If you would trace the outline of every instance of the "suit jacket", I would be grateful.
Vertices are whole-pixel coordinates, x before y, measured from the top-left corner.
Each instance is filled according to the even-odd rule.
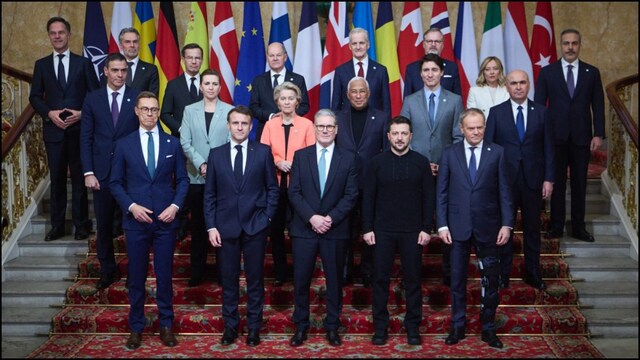
[[[106,87],[91,92],[87,95],[82,109],[80,143],[80,153],[83,173],[92,172],[100,182],[107,181],[110,174],[116,141],[133,132],[139,128],[139,122],[134,110],[138,93],[137,89],[124,86],[119,92],[123,90],[121,107],[117,123],[114,127],[111,115],[111,109],[109,105],[109,97]]]
[[[495,243],[499,231],[502,226],[514,227],[514,214],[509,176],[504,150],[501,146],[484,141],[476,175],[476,183],[472,184],[469,174],[465,155],[464,142],[459,142],[450,146],[443,152],[437,178],[436,199],[436,217],[437,229],[447,225],[454,241],[468,241],[473,234],[479,243]]]
[[[460,129],[460,115],[463,111],[462,100],[460,96],[442,88],[438,102],[435,124],[433,129],[429,120],[427,103],[425,96],[424,91],[419,91],[406,98],[401,111],[401,115],[407,117],[412,121],[413,133],[411,144],[411,148],[426,157],[433,163],[439,164],[442,151],[447,146],[463,139]]]
[[[274,100],[273,81],[270,75],[270,70],[256,76],[253,80],[249,107],[254,117],[259,120],[260,130],[269,119],[270,114],[280,112]],[[286,81],[291,82],[300,88],[301,92],[301,100],[296,112],[297,115],[302,116],[306,115],[310,109],[307,89],[305,80],[303,76],[288,70],[287,69],[285,79],[278,79],[279,85]]]
[[[358,196],[357,175],[353,157],[348,155],[339,146],[335,146],[326,181],[324,196],[320,197],[320,190],[318,164],[316,153],[316,144],[295,152],[288,192],[290,203],[294,210],[294,215],[290,227],[290,232],[294,237],[313,238],[317,235],[310,226],[309,219],[316,214],[324,216],[329,215],[332,219],[332,228],[321,236],[330,239],[350,239],[349,215],[354,207]]]
[[[189,86],[183,73],[177,77],[167,83],[167,84],[162,102],[162,108],[160,117],[162,121],[171,131],[171,135],[179,136],[179,130],[181,126],[185,107],[203,99],[203,94],[199,89],[197,99],[192,99],[189,90]]]
[[[390,118],[391,116],[391,103],[389,87],[389,78],[387,70],[385,66],[376,62],[369,58],[366,74],[366,79],[369,85],[370,95],[368,102],[370,106],[383,112]],[[331,109],[336,113],[341,111],[350,107],[350,102],[347,96],[348,86],[349,81],[356,76],[352,58],[336,68],[333,81],[332,100]]]
[[[405,72],[404,98],[406,98],[424,87],[424,83],[421,78],[420,59],[407,65]],[[443,58],[444,66],[444,74],[441,80],[441,86],[446,89],[458,95],[462,94],[458,68],[456,63]]]
[[[337,117],[338,129],[336,140],[337,145],[343,150],[351,154],[354,158],[356,169],[358,176],[358,185],[361,190],[364,184],[364,174],[367,162],[373,157],[389,147],[387,135],[387,128],[389,120],[387,114],[370,106],[367,107],[367,119],[359,144],[355,143],[351,118],[351,107],[350,105],[339,113]]]
[[[467,99],[466,108],[479,108],[484,114],[486,120],[489,116],[492,107],[501,103],[507,100],[510,98],[505,86],[497,86],[495,94],[495,102],[492,100],[490,86],[475,86],[470,88]]]
[[[187,159],[187,170],[191,184],[205,184],[205,178],[201,176],[199,169],[202,164],[206,162],[211,149],[226,143],[229,141],[229,131],[227,125],[227,116],[233,106],[218,99],[216,104],[216,108],[209,127],[209,131],[207,133],[204,106],[204,99],[185,107],[180,134],[180,142],[185,155]]]
[[[562,61],[559,60],[547,66],[540,71],[535,89],[535,102],[541,104],[547,104],[549,111],[549,118],[554,127],[555,138],[557,144],[563,144],[570,140],[574,145],[589,146],[593,136],[605,138],[604,93],[600,73],[598,68],[579,60],[577,81],[573,98],[569,97],[568,91],[562,66]]]
[[[522,163],[525,175],[525,181],[531,190],[540,190],[544,181],[554,182],[555,176],[554,160],[555,142],[552,124],[548,118],[546,108],[529,100],[524,106],[527,116],[526,128],[524,141],[520,142],[515,124],[515,120],[510,99],[493,107],[486,123],[484,140],[500,145],[505,149],[505,153],[510,173],[511,184],[516,182],[518,169]]]
[[[285,138],[282,117],[275,118],[265,124],[260,141],[264,144],[270,146],[274,160],[274,164],[282,160],[293,161],[295,151],[308,146],[315,144],[315,132],[313,122],[306,118],[299,116],[295,116],[292,122],[293,124],[290,131],[285,154]],[[276,166],[278,182],[280,184],[282,173]],[[289,180],[287,177],[287,185]]]
[[[182,209],[188,191],[189,179],[186,172],[184,155],[178,141],[163,131],[159,131],[159,150],[157,164],[153,178],[149,175],[144,158],[139,131],[134,132],[117,141],[112,167],[110,181],[111,192],[124,213],[122,227],[126,230],[146,230],[155,225],[161,228],[174,229],[180,225],[179,221],[164,223],[156,218],[173,203]],[[153,220],[153,224],[138,222],[128,210],[134,202],[153,211],[150,216]]]
[[[48,112],[52,110],[60,110],[66,108],[81,110],[86,96],[88,92],[98,89],[100,85],[97,76],[90,60],[70,52],[67,85],[63,90],[57,79],[54,64],[53,53],[36,61],[34,68],[29,100],[34,109],[43,118],[43,133],[44,141],[62,141],[65,131],[80,131],[79,122],[69,127],[65,130],[58,128],[48,117]]]
[[[150,91],[157,95],[159,94],[159,74],[156,65],[140,60],[138,60],[138,64],[135,71],[132,82],[130,87],[138,89],[140,92],[145,91]],[[100,80],[102,86],[106,86],[106,77],[103,76]]]
[[[246,164],[242,183],[238,184],[235,178],[231,162],[231,145],[227,143],[212,149],[209,153],[204,198],[204,212],[207,229],[217,228],[222,238],[238,238],[243,231],[250,236],[255,235],[268,228],[276,210],[279,196],[279,191],[273,159],[270,148],[262,143],[250,141],[248,144]]]

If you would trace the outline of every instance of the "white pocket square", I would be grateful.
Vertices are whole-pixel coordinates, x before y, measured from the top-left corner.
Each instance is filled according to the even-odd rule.
[[[442,76],[446,78],[450,78],[453,76],[446,74]]]
[[[174,156],[173,155],[167,155],[166,158],[170,158]]]

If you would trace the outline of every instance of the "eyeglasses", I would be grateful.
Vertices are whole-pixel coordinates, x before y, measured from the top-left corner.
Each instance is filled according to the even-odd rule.
[[[185,56],[185,60],[188,61],[200,61],[203,59],[200,57],[187,56],[186,58]]]
[[[157,114],[158,113],[160,109],[156,107],[151,108],[147,107],[141,107],[137,108],[142,112],[145,113],[149,113],[149,112],[153,114]]]
[[[424,42],[431,45],[436,44],[440,44],[444,41],[442,40],[424,40]]]
[[[321,131],[325,131],[332,132],[336,129],[336,125],[315,125],[316,130]]]

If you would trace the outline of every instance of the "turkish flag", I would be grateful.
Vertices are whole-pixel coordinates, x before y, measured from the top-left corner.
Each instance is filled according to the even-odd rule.
[[[551,2],[537,2],[531,44],[529,53],[533,67],[534,84],[537,80],[538,74],[543,67],[557,60],[557,52],[555,42],[555,38]]]

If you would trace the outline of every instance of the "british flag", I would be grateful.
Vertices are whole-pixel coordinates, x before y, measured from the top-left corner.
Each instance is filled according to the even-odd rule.
[[[325,46],[322,64],[320,94],[320,108],[331,108],[332,85],[335,69],[342,64],[351,58],[351,52],[348,47],[349,41],[349,30],[346,7],[346,2],[332,2],[329,13],[326,34]]]

